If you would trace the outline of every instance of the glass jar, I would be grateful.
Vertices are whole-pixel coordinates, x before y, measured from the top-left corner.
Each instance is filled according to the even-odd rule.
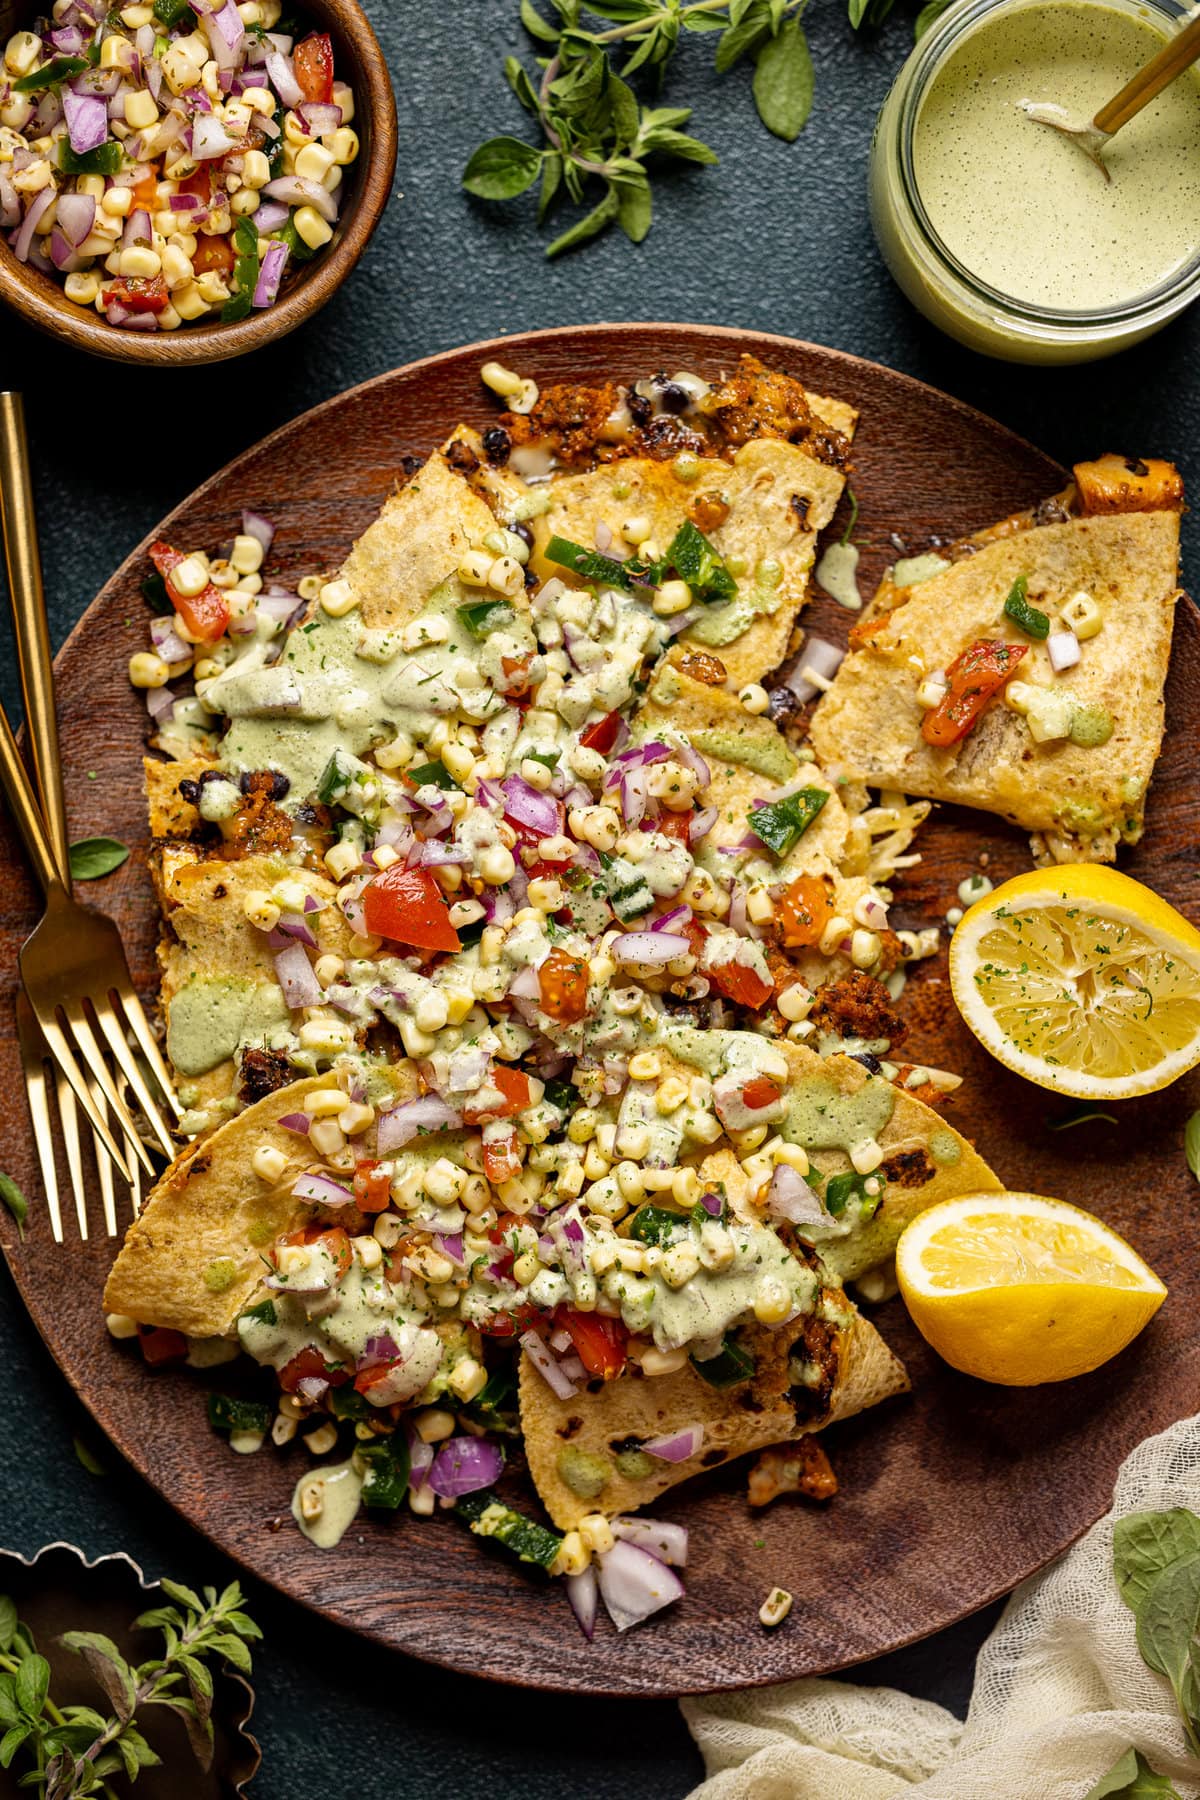
[[[917,124],[924,98],[950,57],[976,27],[998,14],[1033,5],[1049,11],[1044,0],[956,0],[920,41],[897,76],[875,124],[869,167],[869,201],[873,230],[887,266],[909,300],[938,327],[973,349],[1004,360],[1034,364],[1082,362],[1106,356],[1149,337],[1185,309],[1200,294],[1200,250],[1158,285],[1117,304],[1075,311],[1040,306],[997,290],[971,272],[945,245],[930,221],[916,184],[914,149]],[[1188,8],[1174,0],[1090,0],[1149,23],[1169,38],[1189,16]],[[1045,84],[1053,94],[1052,70],[1046,69]]]

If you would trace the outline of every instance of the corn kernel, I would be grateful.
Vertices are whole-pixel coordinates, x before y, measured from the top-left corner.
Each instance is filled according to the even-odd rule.
[[[278,1182],[287,1166],[287,1159],[283,1151],[272,1145],[261,1145],[255,1151],[251,1159],[251,1166],[254,1173],[260,1180],[269,1183]]]
[[[793,1595],[789,1591],[779,1587],[774,1587],[760,1608],[759,1613],[760,1622],[767,1628],[778,1626],[790,1613],[793,1603]]]
[[[523,383],[521,377],[496,361],[489,361],[483,365],[480,371],[481,380],[499,397],[506,399],[519,395]]]
[[[327,1421],[305,1435],[305,1445],[313,1455],[322,1455],[334,1448],[337,1442],[337,1426],[331,1421]]]
[[[364,1270],[370,1271],[381,1266],[383,1258],[382,1244],[372,1235],[370,1236],[357,1236],[351,1240],[353,1250]]]
[[[115,1339],[132,1339],[138,1335],[138,1322],[128,1315],[114,1312],[106,1315],[106,1328],[111,1336]]]
[[[692,591],[687,582],[677,579],[669,579],[661,584],[655,592],[652,602],[653,611],[660,616],[673,616],[690,608],[693,600]]]
[[[155,124],[159,117],[157,104],[148,90],[139,89],[125,95],[124,115],[126,123],[135,130],[143,130]]]
[[[577,1529],[584,1546],[594,1554],[599,1555],[611,1550],[615,1540],[610,1524],[602,1514],[589,1514],[580,1519]]]
[[[324,859],[326,868],[336,881],[340,881],[361,866],[362,860],[361,854],[355,844],[349,840],[344,840],[332,846],[325,854]]]
[[[170,675],[169,666],[162,657],[150,652],[139,652],[131,656],[129,664],[129,680],[134,687],[142,689],[157,689],[166,685]]]
[[[759,1282],[755,1295],[753,1306],[756,1319],[763,1324],[779,1324],[789,1317],[792,1310],[792,1297],[785,1283],[775,1276],[766,1276]]]

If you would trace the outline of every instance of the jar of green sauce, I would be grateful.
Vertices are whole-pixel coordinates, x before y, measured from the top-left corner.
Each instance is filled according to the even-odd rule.
[[[1103,153],[1110,180],[1067,137],[1028,118],[1021,101],[1057,101],[1072,115],[1089,120],[1188,18],[1187,8],[1170,0],[956,0],[917,45],[885,100],[873,137],[869,181],[872,224],[884,258],[904,293],[935,324],[975,350],[1010,361],[1063,364],[1103,357],[1147,337],[1181,312],[1200,292],[1200,75],[1189,69],[1119,132]]]

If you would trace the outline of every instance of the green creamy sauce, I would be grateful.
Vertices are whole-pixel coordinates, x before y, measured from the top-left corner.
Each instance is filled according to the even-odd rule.
[[[339,1543],[359,1511],[364,1478],[353,1457],[340,1464],[324,1465],[301,1476],[294,1491],[291,1505],[292,1515],[304,1536],[321,1549],[332,1549]],[[302,1496],[309,1491],[318,1492],[322,1502],[321,1513],[313,1520],[306,1520],[301,1509]]]
[[[426,1324],[425,1311],[406,1296],[412,1291],[392,1286],[380,1270],[367,1273],[356,1259],[334,1292],[332,1309],[319,1316],[310,1316],[298,1293],[274,1292],[270,1296],[276,1315],[275,1323],[244,1314],[237,1325],[242,1346],[256,1361],[281,1369],[309,1345],[318,1349],[329,1363],[352,1363],[362,1354],[370,1337],[389,1332],[395,1340],[402,1329]],[[303,1284],[304,1272],[294,1277],[298,1289]],[[425,1360],[422,1355],[414,1355],[414,1363]]]
[[[167,1052],[176,1069],[185,1076],[199,1076],[235,1054],[241,1044],[264,1040],[274,1031],[288,1028],[290,1016],[281,990],[274,982],[254,982],[246,979],[193,975],[174,997],[168,1009]]]
[[[929,1143],[929,1150],[932,1160],[942,1166],[949,1166],[957,1163],[961,1157],[961,1145],[953,1134],[945,1130],[940,1130],[933,1133]]]
[[[458,617],[457,608],[477,598],[453,578],[435,592],[421,613],[422,624],[445,621],[447,639],[402,652],[398,632],[366,632],[356,611],[336,620],[323,613],[290,634],[279,662],[270,667],[236,664],[213,684],[205,697],[227,714],[230,726],[221,746],[221,764],[233,770],[277,768],[287,775],[292,788],[284,804],[293,809],[314,792],[335,749],[359,756],[403,729],[422,741],[441,719],[464,709],[478,722],[503,710],[506,702],[488,690],[487,681],[502,674],[502,658],[534,655],[537,647],[528,621],[514,612],[511,621],[482,640],[474,640]]]
[[[1122,129],[1102,153],[1111,181],[1063,134],[1026,116],[1020,102],[1056,103],[1075,120],[1086,121],[1162,47],[1165,36],[1153,21],[1107,4],[1008,5],[987,16],[961,41],[931,79],[916,122],[912,151],[916,186],[933,229],[953,256],[986,285],[1029,304],[1070,311],[1111,307],[1152,290],[1191,261],[1200,245],[1200,83],[1194,70],[1185,71]]]
[[[814,572],[814,579],[836,602],[848,610],[860,611],[863,603],[857,580],[857,572],[860,556],[859,548],[852,543],[832,543],[824,552]]]
[[[799,764],[781,737],[776,735],[759,737],[732,731],[714,730],[694,730],[688,733],[691,744],[702,754],[747,767],[766,778],[780,782],[788,781],[796,772]]]
[[[623,1320],[632,1331],[650,1331],[659,1349],[670,1350],[698,1341],[719,1340],[729,1328],[752,1311],[759,1286],[767,1276],[783,1282],[791,1297],[793,1311],[811,1312],[817,1295],[818,1277],[790,1254],[770,1227],[729,1221],[727,1227],[734,1242],[735,1259],[724,1271],[699,1270],[681,1287],[673,1290],[658,1273],[638,1277],[615,1271],[604,1279],[605,1292],[621,1306]]]
[[[876,1076],[870,1076],[855,1094],[844,1094],[827,1078],[813,1076],[790,1088],[787,1097],[787,1113],[780,1131],[784,1138],[809,1150],[849,1149],[853,1145],[879,1136],[892,1117],[896,1096],[890,1084]]]

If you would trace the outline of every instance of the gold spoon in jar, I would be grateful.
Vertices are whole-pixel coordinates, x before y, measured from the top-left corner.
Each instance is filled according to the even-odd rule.
[[[1080,121],[1056,103],[1024,100],[1019,103],[1027,117],[1069,136],[1110,182],[1111,174],[1100,155],[1112,136],[1141,110],[1200,56],[1200,16],[1196,16],[1161,49],[1128,83],[1088,121]]]

